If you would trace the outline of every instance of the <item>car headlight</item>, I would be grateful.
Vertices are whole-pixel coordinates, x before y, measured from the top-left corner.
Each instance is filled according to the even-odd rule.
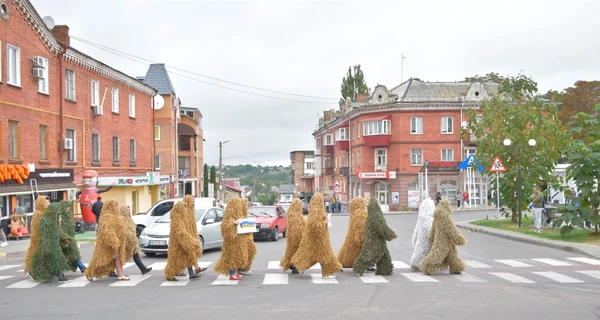
[[[147,233],[144,231],[142,231],[140,235],[141,236],[147,236]]]

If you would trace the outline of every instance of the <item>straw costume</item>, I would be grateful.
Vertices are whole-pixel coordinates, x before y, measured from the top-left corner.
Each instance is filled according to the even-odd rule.
[[[136,233],[136,226],[131,216],[130,210],[129,206],[125,205],[121,205],[119,208],[119,213],[125,225],[126,234],[125,235],[125,250],[126,254],[125,261],[128,261],[132,258],[142,273],[143,276],[152,270],[152,268],[147,268],[142,262],[139,256],[139,254],[141,251]]]
[[[351,268],[354,264],[361,251],[365,237],[365,232],[367,217],[367,200],[361,197],[357,197],[350,201],[350,218],[348,230],[346,237],[337,257],[339,262],[341,263],[343,268]]]
[[[285,253],[280,262],[280,266],[284,272],[291,268],[294,273],[295,268],[291,263],[291,259],[297,251],[300,245],[304,231],[306,227],[306,223],[302,211],[302,201],[299,199],[294,199],[289,207],[287,217],[287,227],[286,236],[287,236]]]
[[[248,233],[246,234],[240,234],[243,238],[248,252],[248,256],[247,263],[242,267],[240,272],[243,274],[251,274],[251,271],[250,271],[252,263],[257,253],[257,248],[254,242],[254,233]],[[240,200],[241,216],[242,219],[248,218],[248,198],[244,198]]]
[[[31,258],[38,247],[40,238],[36,231],[39,229],[39,224],[41,219],[42,219],[49,204],[49,200],[48,196],[43,195],[39,195],[35,202],[35,207],[34,212],[31,223],[31,228],[32,232],[30,236],[30,242],[24,261],[24,273],[30,271],[31,263],[30,265]]]
[[[410,265],[413,270],[418,270],[420,262],[426,257],[429,252],[431,245],[427,239],[431,231],[433,220],[435,205],[432,199],[428,198],[422,202],[419,208],[417,223],[414,230],[412,238],[412,244],[414,248]]]
[[[170,212],[170,219],[171,217],[169,240],[167,263],[165,270],[165,276],[168,281],[179,281],[174,277],[187,267],[190,279],[194,279],[199,277],[191,267],[197,260],[199,241],[196,228],[195,227],[196,223],[194,218],[194,230],[190,227],[189,210],[188,205],[182,201],[175,204]]]
[[[75,223],[71,209],[71,201],[63,200],[58,203],[60,215],[60,222],[61,244],[62,251],[71,267],[70,270],[75,272],[79,266],[81,272],[84,272],[85,266],[80,262],[81,256],[75,237]]]
[[[237,220],[242,217],[241,199],[234,198],[229,200],[224,212],[224,216],[221,225],[221,232],[223,239],[223,244],[220,258],[215,265],[214,270],[216,272],[223,275],[229,275],[231,280],[242,279],[236,274],[236,270],[243,268],[248,264],[248,250],[246,246],[246,240],[237,233]]]

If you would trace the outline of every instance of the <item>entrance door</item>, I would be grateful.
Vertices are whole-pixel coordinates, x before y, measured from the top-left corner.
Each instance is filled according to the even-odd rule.
[[[138,191],[132,191],[131,197],[132,195],[131,202],[132,200],[131,210],[132,214],[137,214],[138,212]]]
[[[378,182],[375,187],[375,194],[380,203],[380,208],[381,206],[382,211],[389,211],[388,200],[388,194],[387,185],[382,182]]]

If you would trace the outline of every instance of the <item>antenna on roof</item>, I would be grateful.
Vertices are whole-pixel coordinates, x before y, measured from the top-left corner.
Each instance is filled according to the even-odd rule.
[[[51,30],[54,28],[55,24],[55,23],[54,19],[50,16],[46,16],[42,18],[47,27]]]

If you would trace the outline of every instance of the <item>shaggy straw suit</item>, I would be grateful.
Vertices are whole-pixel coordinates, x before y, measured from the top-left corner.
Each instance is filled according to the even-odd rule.
[[[34,212],[31,223],[31,227],[30,242],[24,261],[24,273],[30,271],[30,261],[33,254],[37,249],[39,242],[40,236],[36,233],[39,228],[39,224],[48,206],[48,200],[47,196],[39,195],[35,202],[35,207]]]
[[[241,268],[242,270],[249,271],[251,267],[253,261],[257,253],[257,248],[254,242],[254,234],[250,233],[246,234],[239,235],[244,238],[246,247],[248,251],[248,257],[247,262],[243,268]],[[248,218],[248,198],[242,198],[240,204],[242,213],[241,218]]]
[[[340,271],[341,265],[338,261],[332,249],[329,232],[327,228],[327,216],[324,206],[323,194],[317,193],[312,198],[309,205],[309,212],[307,226],[304,232],[300,246],[290,262],[301,272],[308,269],[317,263],[321,264],[321,272],[323,277],[329,277]]]
[[[186,225],[188,228],[190,234],[195,235],[193,240],[192,240],[194,248],[194,252],[196,255],[196,263],[198,258],[202,257],[202,247],[198,233],[194,197],[190,195],[186,195],[183,200],[186,206]]]
[[[393,230],[389,228],[378,203],[375,198],[371,198],[368,205],[368,214],[366,226],[366,236],[359,256],[353,266],[353,271],[362,276],[363,272],[376,263],[376,275],[390,275],[393,271],[393,266],[390,253],[387,247],[387,241],[391,241],[397,237]]]
[[[285,253],[280,262],[280,266],[284,272],[291,268],[291,259],[297,251],[300,245],[304,231],[306,227],[306,223],[302,211],[302,201],[299,199],[294,199],[289,207],[287,217],[287,236]]]
[[[48,206],[43,217],[39,222],[38,229],[34,231],[42,241],[39,242],[37,247],[30,260],[30,274],[33,279],[43,281],[51,280],[63,272],[71,269],[67,259],[61,249],[61,243],[60,230],[58,222],[59,216],[59,206],[56,202]]]
[[[126,262],[125,240],[126,229],[125,224],[119,214],[118,204],[116,200],[109,200],[103,204],[101,212],[99,227],[93,255],[89,264],[84,273],[88,279],[101,278],[107,275],[115,269],[115,252],[119,249],[119,255],[122,265]]]
[[[365,237],[365,232],[367,217],[367,207],[368,201],[360,196],[350,201],[350,220],[347,234],[343,244],[338,254],[338,260],[344,268],[351,268],[354,264],[361,251]]]
[[[192,266],[197,260],[199,242],[196,230],[193,234],[189,224],[189,214],[187,205],[182,201],[175,204],[170,212],[170,218],[171,220],[170,227],[168,253],[167,260],[167,264],[164,271],[167,280],[173,280],[176,275],[186,268]]]
[[[414,270],[418,270],[419,264],[427,255],[432,245],[426,240],[430,233],[433,221],[435,205],[432,199],[427,198],[426,200],[422,202],[419,208],[417,223],[414,230],[412,238],[412,244],[414,248],[411,260],[411,268]]]
[[[66,256],[71,271],[77,271],[77,266],[74,264],[76,260],[81,259],[81,255],[75,238],[75,223],[71,209],[71,201],[63,200],[58,203],[60,214],[61,245],[63,254]]]
[[[131,217],[128,206],[122,204],[119,208],[119,213],[125,225],[125,256],[124,261],[128,261],[133,258],[134,253],[140,251],[138,239],[136,235],[136,226]]]
[[[465,263],[459,258],[458,253],[457,246],[466,244],[466,240],[457,228],[453,219],[451,206],[449,200],[443,199],[436,207],[434,213],[434,218],[432,228],[427,241],[433,245],[428,255],[420,264],[420,268],[425,274],[429,275],[439,270],[447,269],[449,266],[451,274],[457,274],[465,269]]]
[[[238,235],[235,221],[241,218],[242,214],[241,209],[241,200],[233,197],[227,204],[221,226],[221,232],[223,239],[221,255],[214,268],[214,271],[223,275],[229,275],[229,271],[233,269],[242,269],[248,262],[248,250],[246,246],[244,237]]]

